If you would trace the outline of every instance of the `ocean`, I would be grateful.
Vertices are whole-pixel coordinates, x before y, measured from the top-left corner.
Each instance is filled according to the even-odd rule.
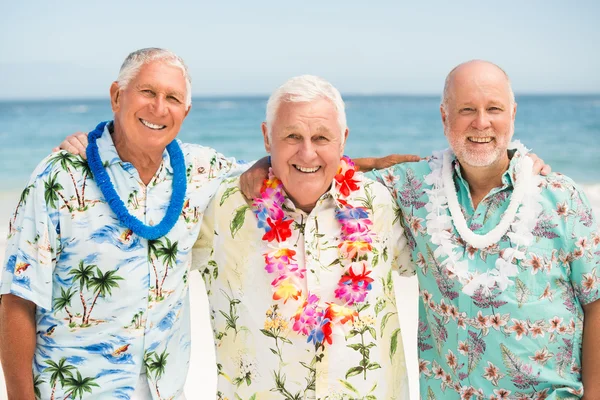
[[[597,209],[600,205],[600,95],[564,96],[525,95],[517,97],[518,108],[515,126],[515,136],[552,166],[553,170],[569,176],[582,185]],[[0,101],[0,180],[3,192],[18,192],[25,186],[28,176],[41,159],[45,156],[69,134],[79,131],[90,131],[99,121],[110,119],[112,115],[108,99],[73,100]],[[447,147],[439,115],[439,96],[353,96],[345,96],[350,133],[345,152],[352,157],[365,156],[378,156],[394,153],[429,155],[431,151]],[[194,98],[191,111],[184,123],[179,138],[184,141],[199,143],[216,149],[223,154],[246,160],[256,159],[265,155],[260,125],[264,118],[267,96],[263,97]]]

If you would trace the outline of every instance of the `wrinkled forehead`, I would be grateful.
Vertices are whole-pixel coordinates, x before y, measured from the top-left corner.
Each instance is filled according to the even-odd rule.
[[[459,103],[487,101],[510,102],[510,84],[508,80],[504,75],[492,70],[487,70],[474,74],[462,74],[458,73],[453,77],[449,89],[449,100]]]
[[[339,133],[339,129],[338,113],[331,101],[320,98],[316,100],[307,102],[287,101],[282,101],[279,106],[275,115],[274,126],[278,130],[294,130],[310,129],[324,133],[328,132],[335,133]]]

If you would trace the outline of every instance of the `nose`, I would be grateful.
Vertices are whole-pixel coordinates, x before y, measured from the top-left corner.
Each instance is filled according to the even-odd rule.
[[[491,122],[489,117],[486,111],[484,110],[480,110],[477,114],[472,124],[473,127],[478,130],[484,130],[490,127],[491,126]]]
[[[152,104],[153,112],[158,116],[162,116],[166,114],[167,112],[167,103],[165,97],[161,95],[157,95],[154,99]]]
[[[299,155],[306,161],[307,160],[311,160],[316,154],[316,147],[311,138],[306,138],[302,143],[299,151]]]

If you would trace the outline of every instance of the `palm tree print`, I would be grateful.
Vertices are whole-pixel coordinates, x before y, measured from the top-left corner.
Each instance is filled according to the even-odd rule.
[[[35,375],[33,383],[34,385],[34,394],[36,398],[37,399],[41,398],[41,394],[40,385],[41,385],[46,382],[42,379],[41,380],[41,375]]]
[[[153,380],[158,398],[161,399],[160,390],[159,392],[158,382],[164,373],[167,364],[168,354],[165,349],[161,354],[159,354],[153,351],[146,353],[144,359],[144,364],[146,368],[146,372],[151,379]]]
[[[71,398],[76,399],[79,397],[79,399],[83,399],[84,393],[92,393],[93,387],[99,387],[99,385],[95,382],[95,378],[89,377],[83,378],[80,372],[76,371],[77,376],[76,377],[72,375],[65,379],[65,386],[69,392],[65,397],[65,399]]]
[[[87,312],[87,305],[83,293],[83,288],[88,288],[90,280],[94,273],[94,269],[98,267],[95,265],[85,265],[83,260],[80,260],[77,268],[70,271],[69,274],[73,275],[73,279],[77,280],[79,284],[80,295],[80,299],[82,303],[83,309],[82,320],[82,324]]]
[[[169,269],[174,267],[176,263],[178,251],[178,241],[171,242],[170,239],[165,237],[165,243],[161,239],[155,240],[149,240],[149,256],[155,275],[155,296],[157,301],[163,300],[163,286],[168,274]],[[161,280],[159,282],[159,276],[156,268],[155,261],[161,261],[165,266],[163,275]]]
[[[95,292],[95,296],[88,313],[84,318],[83,324],[89,325],[90,316],[96,303],[99,296],[102,295],[103,298],[112,295],[112,289],[119,287],[118,281],[123,279],[122,277],[115,275],[117,271],[115,270],[109,271],[103,274],[99,268],[96,268],[96,276],[92,276],[88,285],[90,289],[91,289]]]
[[[68,307],[70,307],[72,298],[76,291],[72,291],[72,288],[70,288],[66,291],[61,287],[61,293],[60,297],[54,299],[54,309],[56,310],[65,309],[65,311],[69,317],[69,325],[73,324],[73,314],[69,311]]]
[[[47,373],[51,373],[50,380],[50,384],[52,387],[51,397],[50,400],[54,400],[55,393],[57,385],[59,382],[63,388],[64,387],[66,378],[72,376],[72,372],[70,372],[76,368],[74,366],[66,364],[67,360],[65,356],[57,363],[52,360],[47,360],[44,362],[48,365],[43,372]]]
[[[44,184],[45,186],[45,190],[44,195],[46,204],[52,208],[57,208],[57,204],[59,197],[60,197],[69,211],[69,212],[73,212],[73,208],[68,201],[60,191],[64,189],[62,185],[58,182],[57,183],[58,172],[57,172],[49,178]]]
[[[17,215],[20,208],[25,202],[30,193],[31,189],[35,188],[35,184],[31,184],[25,188],[21,194],[20,198],[12,218],[9,222],[9,233],[12,232],[12,228],[13,228],[16,222]]]
[[[85,203],[85,194],[86,186],[88,178],[93,176],[91,170],[87,161],[82,159],[82,158],[77,157],[73,163],[74,167],[79,170],[83,171],[83,180],[81,192],[80,204],[79,211],[84,211],[88,208]]]
[[[50,160],[50,165],[60,164],[62,170],[67,172],[71,178],[74,188],[77,200],[78,207],[80,210],[83,206],[82,205],[81,199],[75,179],[71,170],[71,166],[75,168],[77,158],[71,154],[67,152],[60,152],[53,156]]]

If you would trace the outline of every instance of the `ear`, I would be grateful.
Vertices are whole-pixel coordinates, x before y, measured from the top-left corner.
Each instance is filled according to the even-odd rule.
[[[116,81],[111,84],[110,91],[111,106],[113,113],[117,113],[120,108],[120,89],[118,84]]]
[[[512,119],[513,123],[514,123],[516,115],[517,109],[517,103],[515,102],[513,106]]]
[[[271,147],[268,135],[268,130],[266,122],[263,122],[261,126],[263,137],[265,149],[267,153],[271,153]]]
[[[345,132],[344,133],[344,140],[341,146],[340,153],[340,157],[344,154],[345,144],[347,143],[347,139],[349,134],[349,128],[346,128]]]
[[[192,105],[190,104],[187,109],[184,115],[184,120],[187,117],[192,107]]]
[[[445,127],[447,123],[447,119],[448,117],[444,108],[443,105],[440,105],[440,111],[442,123],[444,127]],[[446,131],[446,129],[445,128],[444,131],[444,135]]]

